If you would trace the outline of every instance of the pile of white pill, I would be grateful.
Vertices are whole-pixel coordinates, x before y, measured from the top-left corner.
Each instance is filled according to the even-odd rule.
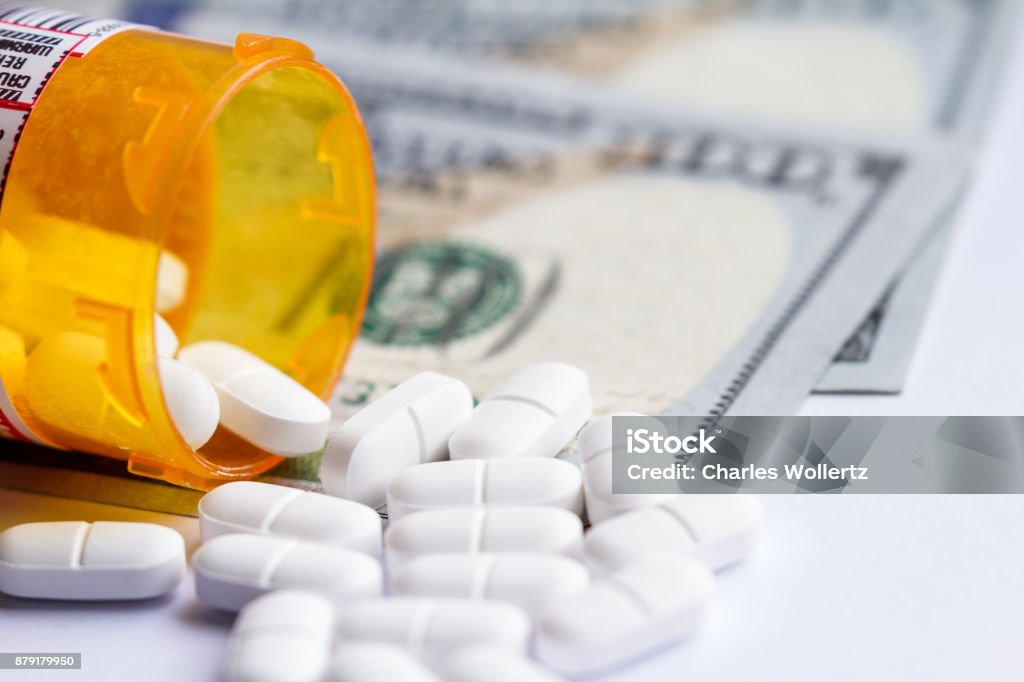
[[[198,450],[210,440],[219,425],[248,442],[268,452],[287,457],[303,455],[320,450],[327,438],[331,411],[319,398],[297,382],[250,352],[222,341],[203,341],[179,348],[179,340],[169,324],[157,313],[154,320],[155,341],[161,385],[168,413],[181,436],[192,448]]]
[[[604,670],[688,637],[704,621],[713,595],[714,572],[750,554],[763,524],[759,500],[747,495],[619,495],[611,491],[611,415],[592,421],[588,379],[580,370],[562,363],[541,363],[514,373],[474,408],[470,390],[460,382],[429,371],[410,378],[344,422],[329,438],[320,472],[326,494],[257,482],[230,482],[203,496],[198,508],[202,543],[192,559],[197,597],[207,606],[238,613],[224,674],[227,680],[378,682],[382,680],[469,682],[546,682]],[[184,546],[177,533],[148,523],[35,523],[0,532],[0,591],[20,596],[57,599],[140,599],[169,592],[184,576]],[[245,378],[269,376],[245,352],[214,341],[181,350],[179,358],[209,377],[219,397],[222,423],[256,442],[287,449],[305,439],[308,423],[297,406],[295,424],[278,408],[275,421],[251,418]],[[581,465],[555,458],[578,436]],[[375,509],[386,503],[390,517],[386,531]]]

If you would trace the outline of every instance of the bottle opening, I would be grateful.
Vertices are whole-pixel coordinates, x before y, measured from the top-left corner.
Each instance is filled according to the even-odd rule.
[[[268,69],[244,83],[233,93],[202,137],[183,183],[163,248],[154,298],[155,309],[181,300],[161,313],[180,336],[182,346],[209,340],[223,341],[244,349],[270,363],[327,401],[350,345],[357,335],[371,267],[372,178],[356,169],[365,162],[365,143],[358,134],[358,115],[346,93],[326,74],[299,65]],[[278,460],[222,426],[198,452],[200,464],[223,476],[247,475],[270,467]]]
[[[372,270],[374,190],[370,152],[356,106],[339,81],[296,42],[246,35],[233,47],[153,31],[129,29],[60,64],[24,122],[3,188],[0,228],[0,435],[126,459],[130,471],[197,488],[266,471],[280,459],[220,427],[177,429],[183,414],[203,414],[200,401],[164,389],[163,383],[189,380],[185,373],[158,369],[172,361],[173,353],[158,354],[158,312],[182,347],[208,340],[224,341],[250,352],[322,398],[328,398],[357,332]]]

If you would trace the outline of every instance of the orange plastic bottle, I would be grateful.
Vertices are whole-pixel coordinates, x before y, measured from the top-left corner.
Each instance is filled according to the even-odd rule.
[[[358,109],[343,85],[299,42],[243,33],[231,47],[126,24],[25,9],[0,14],[0,161],[6,160],[0,207],[0,435],[127,459],[130,471],[198,489],[263,472],[280,460],[221,430],[199,451],[193,451],[178,434],[167,414],[156,368],[153,313],[159,310],[185,343],[214,338],[239,345],[280,368],[325,400],[331,393],[360,324],[372,270],[374,207],[373,161]],[[31,361],[39,344],[69,332],[95,338],[72,368]]]

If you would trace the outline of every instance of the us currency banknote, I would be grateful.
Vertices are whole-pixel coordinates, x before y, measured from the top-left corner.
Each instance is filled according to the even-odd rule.
[[[364,328],[331,407],[340,420],[398,382],[427,367],[461,377],[481,396],[506,374],[530,362],[555,358],[577,363],[590,374],[597,415],[619,409],[712,416],[792,414],[812,388],[849,331],[864,316],[951,201],[966,174],[965,158],[956,145],[857,138],[802,126],[798,129],[685,113],[638,109],[588,85],[527,70],[473,69],[445,60],[394,54],[351,43],[321,51],[355,92],[372,133],[379,176],[379,256]],[[23,455],[0,465],[0,479],[84,489],[151,506],[123,479],[77,487],[66,481],[83,473],[60,469],[61,458],[47,465],[48,476],[29,475]],[[316,487],[316,454],[286,462],[271,480]]]
[[[351,83],[377,137],[377,157],[382,173],[383,186],[381,244],[387,247],[415,237],[443,236],[458,239],[497,232],[506,241],[501,246],[515,257],[523,291],[494,301],[484,300],[501,324],[484,321],[468,332],[455,324],[473,316],[460,308],[455,322],[448,320],[437,338],[422,338],[406,333],[415,326],[418,315],[442,318],[446,310],[415,310],[406,305],[387,311],[401,323],[380,315],[377,308],[371,305],[365,337],[368,344],[388,347],[383,359],[374,363],[396,380],[395,368],[404,363],[401,372],[431,364],[438,346],[444,350],[442,360],[472,365],[483,387],[503,373],[487,366],[506,369],[527,354],[520,351],[531,344],[554,352],[563,338],[575,348],[582,345],[563,330],[540,333],[546,321],[539,305],[527,306],[528,316],[504,314],[518,304],[517,295],[529,301],[558,302],[555,293],[564,288],[561,260],[573,255],[591,257],[599,250],[567,229],[566,244],[552,249],[551,240],[537,248],[524,231],[491,226],[486,221],[497,211],[519,203],[526,205],[539,194],[588,179],[596,182],[608,173],[585,159],[574,159],[577,170],[560,158],[583,140],[595,145],[617,135],[651,138],[644,141],[653,151],[694,135],[692,131],[675,132],[656,117],[616,114],[614,96],[583,96],[586,106],[558,94],[564,83],[537,86],[535,75],[521,72],[518,78],[506,78],[499,89],[491,87],[497,70],[490,67],[462,77],[456,62],[439,60],[428,67],[420,66],[427,61],[412,51],[392,50],[386,54],[374,42],[357,49],[355,40],[322,45],[321,55]],[[611,410],[630,400],[634,409],[657,410],[678,399],[731,349],[738,335],[750,331],[751,319],[719,325],[734,336],[694,339],[684,346],[702,351],[685,381],[660,368],[670,364],[685,374],[686,363],[673,357],[668,348],[645,353],[652,363],[634,375],[664,378],[665,387],[639,386],[640,381],[603,381],[598,394],[605,395],[604,406]],[[674,214],[675,206],[655,191],[647,198],[638,189],[634,195],[616,185],[602,186],[599,200],[585,196],[572,206],[593,206],[600,201],[629,214],[642,205]],[[406,263],[393,254],[383,253],[382,268],[378,290],[385,299],[388,291],[410,286],[399,277]],[[798,384],[790,397],[773,387],[767,391],[776,400],[763,403],[768,412],[790,412],[807,390]],[[581,107],[592,122],[585,132],[569,129],[569,136],[557,128],[558,117]],[[552,173],[555,184],[536,183],[524,188],[486,171],[511,166],[514,179]],[[608,314],[587,314],[589,298],[584,296],[558,317],[579,321],[601,321]],[[714,155],[741,156],[758,142],[711,140]],[[419,265],[418,277],[433,267],[442,271],[457,271],[458,257],[442,253]],[[238,22],[225,26],[210,22],[196,32],[226,39]],[[501,290],[491,282],[516,282],[514,275],[496,273],[482,266],[489,288]],[[931,194],[945,203],[950,196],[943,186],[942,173],[920,174],[937,179]],[[701,207],[711,193],[701,184],[686,207]],[[665,184],[665,169],[654,165],[636,167],[650,175],[660,173],[650,184]],[[651,241],[652,250],[658,253],[692,245],[667,240],[662,244]],[[472,102],[475,96],[482,110],[467,119],[463,100]],[[665,283],[654,282],[632,290],[649,296]],[[801,206],[790,197],[772,199],[796,204],[784,210],[808,212],[810,203]],[[516,169],[516,165],[529,164],[533,158],[546,165],[541,171]],[[631,278],[608,269],[607,280],[628,282]],[[444,202],[453,192],[472,195],[460,202]],[[535,101],[524,118],[520,113],[522,101]],[[654,348],[642,334],[637,334],[641,348]],[[713,293],[727,299],[732,293],[727,286]],[[600,363],[599,350],[591,346],[594,367]],[[818,203],[839,202],[834,196],[818,197]],[[663,194],[683,196],[671,187],[663,187]],[[536,122],[556,124],[547,130],[537,128]],[[575,245],[579,245],[579,254],[562,254]],[[389,185],[390,173],[403,178]],[[766,157],[751,163],[777,163]],[[429,72],[418,82],[417,76],[425,67]],[[735,161],[722,162],[728,173]],[[940,211],[922,212],[934,219]],[[611,250],[616,256],[622,252],[622,245]],[[599,110],[607,104],[610,113],[606,115]],[[389,199],[388,187],[398,187]],[[467,308],[471,297],[458,304]],[[608,378],[629,379],[617,373]],[[633,172],[627,182],[637,183]],[[458,279],[452,287],[465,287]],[[727,131],[723,139],[737,135]],[[602,211],[603,216],[610,215],[611,208]],[[685,159],[686,151],[675,153]],[[599,244],[612,243],[605,237]],[[429,307],[430,300],[418,302]],[[730,318],[719,311],[717,317]],[[393,345],[402,351],[395,355]],[[580,219],[569,214],[569,221]]]
[[[938,132],[976,141],[983,131],[985,118],[1016,23],[1018,4],[1010,0],[854,0],[839,3],[820,0],[645,0],[640,2],[564,0],[493,3],[465,0],[425,3],[403,0],[334,3],[327,0],[295,0],[251,3],[238,0],[200,0],[178,10],[173,25],[187,32],[209,32],[213,26],[236,27],[241,12],[258,31],[289,32],[320,47],[360,36],[382,44],[497,57],[562,69],[609,84],[650,101],[881,132]],[[906,285],[898,278],[854,331],[816,389],[825,392],[898,392],[902,388],[949,237],[939,238],[905,268]],[[939,228],[948,233],[954,228],[955,216],[949,216]]]
[[[848,332],[869,309],[956,194],[964,171],[957,154],[942,145],[880,143],[675,113],[637,110],[585,85],[528,71],[454,70],[449,62],[419,60],[413,68],[403,54],[386,55],[350,44],[326,49],[321,55],[338,68],[364,106],[374,136],[382,179],[381,240],[384,247],[363,338],[351,359],[348,377],[395,381],[426,365],[471,378],[471,387],[483,391],[508,371],[540,357],[563,357],[582,365],[594,379],[597,413],[625,408],[658,413],[668,405],[689,414],[789,414],[809,392]],[[500,265],[437,244],[471,245],[518,264],[521,305],[493,294],[516,280]]]
[[[283,26],[297,27],[305,34],[321,32],[343,41],[352,38],[371,40],[379,44],[422,48],[449,54],[483,56],[535,61],[562,60],[585,57],[602,61],[625,43],[635,50],[637,45],[651,42],[655,37],[680,36],[696,22],[743,5],[745,0],[434,0],[427,2],[416,0],[201,0],[131,0],[112,4],[111,11],[141,22],[164,25],[171,21],[178,30],[202,32],[210,24],[236,24],[239,16],[250,17],[257,26],[276,28]]]

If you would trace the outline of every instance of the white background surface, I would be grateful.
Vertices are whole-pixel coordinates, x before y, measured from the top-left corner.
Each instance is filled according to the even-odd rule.
[[[775,496],[765,498],[768,525],[765,540],[753,560],[720,575],[716,607],[708,625],[693,640],[606,677],[601,680],[920,680],[1024,680],[1024,496],[850,496]],[[996,110],[987,145],[947,261],[904,394],[888,397],[814,396],[807,402],[803,414],[1024,414],[1024,172],[1024,49],[1017,50]],[[75,605],[32,602],[0,597],[0,651],[83,652],[82,671],[0,671],[2,680],[213,680],[223,660],[230,618],[207,612],[195,603],[190,579],[169,599],[132,605]],[[155,519],[179,528],[193,548],[197,541],[196,520],[0,490],[0,528],[33,519]]]

